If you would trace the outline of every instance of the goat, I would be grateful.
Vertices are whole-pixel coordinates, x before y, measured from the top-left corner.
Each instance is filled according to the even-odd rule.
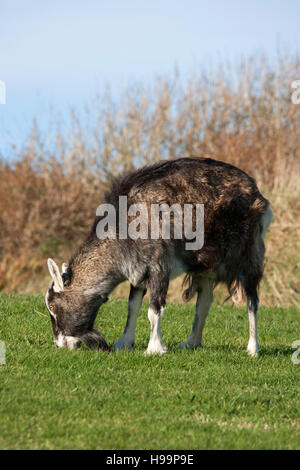
[[[183,299],[187,301],[197,294],[196,309],[192,330],[187,340],[180,348],[197,347],[202,344],[202,335],[206,319],[213,300],[213,290],[218,283],[226,283],[230,297],[241,291],[247,299],[250,335],[247,350],[250,355],[257,356],[259,348],[257,337],[258,288],[262,277],[265,251],[264,238],[273,217],[269,202],[261,195],[254,180],[241,170],[229,164],[208,158],[191,157],[164,161],[148,166],[115,179],[104,197],[104,208],[113,207],[116,212],[115,237],[97,237],[98,227],[105,222],[104,212],[98,212],[88,237],[73,255],[68,264],[64,263],[61,272],[53,260],[47,259],[52,281],[44,298],[51,317],[54,340],[57,347],[75,348],[81,344],[98,349],[109,349],[104,337],[92,328],[99,308],[106,301],[110,292],[121,282],[129,279],[130,287],[127,322],[121,339],[112,346],[115,350],[130,348],[134,345],[136,319],[146,291],[150,292],[148,316],[150,323],[150,339],[146,353],[165,353],[167,349],[162,342],[160,324],[166,302],[169,280],[183,273],[185,277]],[[138,236],[134,238],[122,235],[120,217],[124,215],[120,207],[120,198],[126,196],[129,205],[146,206],[146,217],[149,222],[149,209],[156,204],[182,208],[190,204],[193,209],[192,218],[185,217],[180,223],[189,222],[189,232],[197,236],[197,230],[193,232],[196,219],[196,206],[204,205],[204,233],[203,246],[188,250],[186,245],[188,238],[185,234],[181,239],[175,235],[176,227],[174,212],[170,214],[174,223],[169,237],[163,238],[162,211],[159,215],[159,235],[154,238]],[[129,213],[124,217],[128,222],[133,220]]]

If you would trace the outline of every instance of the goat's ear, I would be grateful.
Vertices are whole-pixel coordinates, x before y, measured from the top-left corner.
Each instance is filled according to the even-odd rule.
[[[67,263],[63,263],[62,266],[62,279],[65,286],[65,283],[69,280],[68,265]]]
[[[50,258],[47,261],[49,271],[52,279],[54,283],[54,291],[58,293],[64,290],[63,280],[58,267],[54,261]]]

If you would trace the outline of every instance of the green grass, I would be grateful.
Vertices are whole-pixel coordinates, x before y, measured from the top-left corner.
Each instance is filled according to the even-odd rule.
[[[81,348],[74,351],[56,349],[53,344],[50,319],[37,313],[46,311],[41,297],[0,295],[0,340],[5,341],[7,350],[6,365],[0,365],[0,449],[300,449],[299,395],[300,387],[300,365],[293,365],[291,343],[300,338],[299,313],[295,308],[261,308],[259,321],[260,357],[256,359],[248,357],[245,351],[248,338],[247,316],[244,309],[214,306],[208,319],[204,337],[204,347],[197,350],[178,350],[177,345],[185,340],[191,327],[193,316],[193,305],[182,306],[168,305],[162,321],[162,334],[164,342],[169,346],[169,352],[163,356],[144,356],[149,334],[146,303],[142,308],[137,325],[136,345],[132,351],[98,353]],[[126,301],[111,300],[101,308],[95,327],[104,335],[110,344],[119,339],[126,321]]]

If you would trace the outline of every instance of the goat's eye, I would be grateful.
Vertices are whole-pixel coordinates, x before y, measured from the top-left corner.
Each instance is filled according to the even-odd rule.
[[[54,304],[50,304],[49,307],[50,310],[53,311],[54,311]]]

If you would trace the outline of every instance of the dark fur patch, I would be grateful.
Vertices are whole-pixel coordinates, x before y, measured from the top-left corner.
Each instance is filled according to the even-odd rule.
[[[150,289],[150,304],[158,312],[165,303],[172,266],[175,256],[186,268],[186,273],[184,299],[188,301],[199,288],[201,276],[212,275],[216,286],[220,281],[226,284],[231,296],[239,285],[246,295],[253,299],[257,299],[257,289],[263,273],[264,243],[258,235],[262,229],[262,218],[268,208],[268,202],[260,193],[253,178],[232,165],[207,158],[183,158],[175,160],[164,161],[127,174],[115,179],[106,194],[104,202],[114,205],[117,215],[117,235],[119,230],[118,226],[119,196],[128,196],[128,206],[134,203],[145,203],[149,211],[152,204],[178,204],[183,208],[185,204],[204,204],[204,247],[197,251],[185,250],[186,239],[178,240],[173,237],[174,227],[170,240],[134,239],[98,240],[96,233],[96,228],[100,218],[96,217],[89,235],[70,260],[68,270],[64,280],[65,286],[64,292],[57,295],[56,301],[61,311],[62,324],[74,330],[87,346],[105,349],[107,345],[103,337],[98,333],[94,332],[93,327],[98,308],[115,286],[127,278],[133,286]]]

